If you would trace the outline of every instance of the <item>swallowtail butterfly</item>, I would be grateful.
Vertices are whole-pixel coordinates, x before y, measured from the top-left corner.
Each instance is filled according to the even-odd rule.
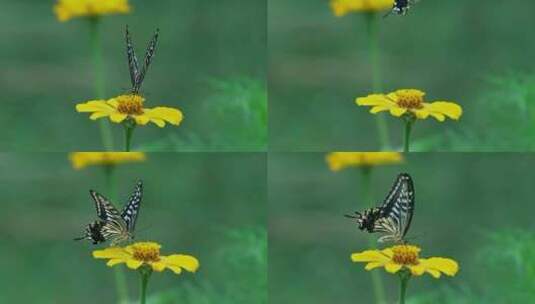
[[[140,71],[138,62],[132,42],[130,34],[127,25],[126,30],[126,47],[129,69],[131,80],[132,88],[131,90],[132,94],[138,95],[142,84],[149,66],[154,56],[159,34],[159,29],[156,30],[151,40],[145,53],[143,64]]]
[[[359,229],[371,233],[380,233],[384,235],[379,238],[378,242],[390,242],[405,243],[404,238],[410,227],[413,215],[415,202],[415,196],[412,178],[406,173],[399,174],[393,186],[381,206],[367,209],[362,212],[355,212],[355,215],[346,215],[346,217],[356,219]]]
[[[143,193],[142,181],[138,181],[132,194],[120,213],[107,198],[100,194],[92,190],[89,191],[92,198],[95,204],[98,220],[87,225],[85,231],[85,235],[74,240],[81,240],[85,239],[89,240],[94,244],[98,244],[106,241],[110,241],[112,246],[133,239],[133,235]]]
[[[398,15],[406,15],[409,10],[411,5],[415,3],[418,0],[395,0],[392,9],[383,17],[388,17],[390,14],[394,13]]]

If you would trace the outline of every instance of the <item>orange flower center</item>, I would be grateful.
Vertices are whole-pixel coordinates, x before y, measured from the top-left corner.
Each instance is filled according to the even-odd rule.
[[[399,90],[393,93],[397,96],[396,102],[401,108],[410,109],[421,109],[423,106],[425,93],[421,91],[413,89],[406,89],[402,90]]]
[[[417,247],[409,245],[400,245],[391,247],[394,253],[392,259],[396,264],[405,265],[417,265],[419,262],[419,255],[420,249]]]
[[[130,115],[139,115],[143,114],[143,106],[144,98],[138,95],[132,94],[128,95],[122,95],[115,98],[118,102],[117,109],[119,113]]]
[[[136,260],[144,262],[156,262],[160,260],[160,248],[161,246],[155,243],[149,242],[139,242],[132,245],[133,251],[133,256]]]

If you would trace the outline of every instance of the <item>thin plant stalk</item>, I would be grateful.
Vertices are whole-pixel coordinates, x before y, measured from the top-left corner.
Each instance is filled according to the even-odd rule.
[[[104,65],[102,51],[100,23],[100,19],[98,16],[90,18],[90,40],[94,73],[94,86],[96,98],[100,99],[105,98],[105,90]],[[102,142],[106,151],[113,151],[113,140],[110,123],[106,120],[102,119],[99,121],[99,125]]]
[[[399,273],[400,279],[400,289],[399,304],[405,304],[406,290],[407,290],[408,282],[411,276],[411,274],[406,271],[403,271]]]
[[[410,151],[410,143],[412,128],[414,123],[414,119],[412,118],[407,118],[405,119],[404,138],[404,151],[405,153],[409,153]]]
[[[126,152],[130,152],[131,148],[131,143],[133,132],[135,128],[135,123],[130,122],[132,121],[127,120],[124,125],[125,133],[125,150]]]
[[[117,297],[120,303],[128,303],[128,290],[125,273],[123,267],[114,267],[114,276],[116,289],[117,293]],[[116,195],[115,178],[115,165],[104,165],[104,172],[107,191],[109,197],[113,202],[117,199]]]
[[[372,85],[373,93],[378,93],[382,91],[382,81],[380,57],[379,34],[379,21],[378,14],[374,12],[371,12],[366,14],[366,23],[368,34],[368,39],[369,57],[372,70]],[[382,151],[383,150],[390,150],[390,140],[388,128],[385,116],[381,115],[376,115],[376,124],[379,136]]]
[[[371,186],[371,179],[372,167],[363,167],[361,170],[361,185],[362,197],[365,202],[372,203]],[[386,299],[383,281],[380,273],[376,271],[371,272],[373,290],[375,299],[377,304],[382,304],[386,303]],[[369,242],[370,248],[376,247],[375,238],[369,238]]]
[[[152,268],[148,267],[142,267],[140,268],[141,280],[140,300],[140,304],[145,304],[146,302],[147,288],[150,277],[152,273]]]

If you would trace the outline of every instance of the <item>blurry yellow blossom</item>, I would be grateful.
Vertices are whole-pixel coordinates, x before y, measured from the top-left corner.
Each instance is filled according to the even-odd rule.
[[[132,119],[138,125],[146,125],[149,121],[155,124],[159,127],[164,127],[166,122],[178,126],[182,120],[183,116],[180,110],[174,108],[166,107],[144,108],[143,104],[145,99],[138,95],[130,94],[128,95],[123,95],[107,100],[94,100],[76,105],[77,112],[87,112],[92,113],[89,119],[94,120],[104,117],[108,117],[113,123],[120,123],[128,119]]]
[[[331,9],[336,16],[340,17],[352,12],[369,12],[380,11],[393,8],[394,0],[330,0]]]
[[[63,22],[76,17],[87,17],[112,14],[124,14],[129,13],[131,9],[127,0],[58,0],[53,9],[59,21]]]
[[[420,90],[412,89],[403,89],[390,93],[386,95],[382,94],[373,94],[366,97],[360,97],[356,99],[356,104],[360,106],[372,106],[370,113],[375,114],[384,111],[389,111],[392,116],[400,117],[407,113],[418,119],[425,119],[431,116],[441,122],[445,121],[446,116],[457,121],[463,113],[462,107],[455,103],[443,101],[438,101],[430,103],[426,103],[424,98],[426,94]]]
[[[97,259],[110,259],[106,264],[110,267],[118,264],[125,263],[128,268],[136,270],[143,265],[149,266],[152,270],[160,272],[167,268],[171,270],[176,274],[180,274],[183,269],[189,272],[196,272],[199,267],[199,262],[195,257],[187,255],[177,254],[166,256],[160,255],[160,251],[161,245],[154,242],[138,242],[125,247],[112,247],[101,250],[97,250],[93,251],[93,257]]]
[[[146,158],[145,154],[140,152],[74,152],[69,155],[73,168],[78,169],[76,170],[82,169],[88,166],[97,165],[112,165],[131,162],[140,162],[145,160]]]
[[[331,171],[339,171],[348,167],[365,167],[381,165],[402,163],[403,159],[402,154],[395,152],[334,152],[328,154],[325,158]]]
[[[441,274],[452,276],[456,275],[459,269],[458,263],[452,259],[439,257],[425,258],[420,258],[419,254],[421,250],[419,247],[410,245],[397,245],[381,250],[368,250],[358,253],[354,253],[350,256],[353,262],[363,262],[368,264],[364,268],[369,271],[376,268],[384,267],[387,272],[392,273],[396,273],[403,269],[408,269],[413,276],[420,276],[427,272],[435,278],[440,278]]]

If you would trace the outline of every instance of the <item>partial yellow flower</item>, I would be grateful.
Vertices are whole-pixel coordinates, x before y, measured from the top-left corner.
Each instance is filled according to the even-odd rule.
[[[53,9],[59,21],[64,22],[77,17],[88,17],[113,14],[124,14],[129,13],[131,9],[127,0],[58,0]]]
[[[146,155],[141,152],[75,152],[68,155],[74,169],[82,169],[88,166],[97,165],[113,165],[131,162],[140,162],[146,160]]]
[[[107,100],[94,100],[75,105],[77,112],[87,112],[92,113],[89,119],[94,120],[104,117],[109,117],[110,121],[117,123],[121,123],[127,119],[131,119],[139,125],[146,125],[149,121],[155,124],[159,127],[164,127],[166,122],[178,126],[181,122],[183,118],[182,112],[178,109],[167,107],[144,108],[144,98],[138,95],[132,94],[127,95],[123,95]]]
[[[352,12],[369,12],[380,11],[393,8],[394,0],[331,0],[330,5],[333,12],[336,16],[340,17]]]
[[[411,245],[397,245],[381,250],[368,250],[358,253],[354,253],[350,256],[353,262],[363,262],[368,264],[364,268],[369,271],[376,268],[384,267],[387,272],[392,273],[396,273],[402,269],[408,269],[413,276],[420,276],[427,272],[436,279],[440,278],[442,273],[449,276],[455,276],[459,269],[458,263],[452,259],[439,257],[425,258],[420,258],[419,254],[421,250],[419,247]]]
[[[93,257],[97,259],[109,259],[107,266],[111,267],[118,264],[125,263],[128,268],[136,270],[143,265],[149,266],[155,271],[161,272],[167,268],[171,270],[176,274],[180,274],[184,268],[187,272],[196,272],[199,267],[199,261],[194,257],[189,255],[175,254],[167,256],[160,255],[160,251],[161,245],[154,242],[138,242],[125,247],[112,247],[101,250],[97,250],[93,251]]]
[[[326,160],[331,171],[338,171],[350,167],[367,167],[381,165],[402,163],[403,159],[402,154],[397,152],[333,152],[326,155]]]
[[[453,102],[442,101],[438,101],[430,103],[426,103],[424,98],[426,93],[422,91],[414,89],[403,89],[387,94],[373,94],[366,97],[360,97],[356,99],[356,104],[360,106],[372,106],[370,113],[375,114],[384,111],[389,111],[392,116],[400,117],[406,114],[411,115],[418,119],[425,119],[431,116],[441,122],[445,121],[446,116],[457,121],[462,115],[463,111],[460,105]]]

